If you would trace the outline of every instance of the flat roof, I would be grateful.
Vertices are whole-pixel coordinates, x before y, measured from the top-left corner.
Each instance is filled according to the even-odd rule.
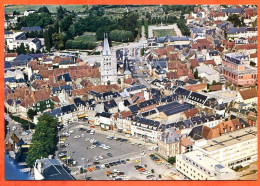
[[[211,152],[219,149],[228,147],[235,144],[244,142],[254,138],[257,138],[257,128],[255,127],[250,127],[242,129],[232,132],[228,133],[219,137],[208,140],[206,145],[199,147],[209,152]]]
[[[210,157],[209,157],[203,152],[197,149],[197,150],[192,151],[184,154],[182,156],[191,160],[197,164],[201,166],[211,172],[212,172],[216,171],[215,166],[222,170],[220,171],[222,172],[226,172],[224,173],[233,172],[233,170],[227,167],[222,165],[216,160]]]

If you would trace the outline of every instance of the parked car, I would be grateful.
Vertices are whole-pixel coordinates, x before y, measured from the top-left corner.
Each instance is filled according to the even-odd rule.
[[[98,160],[100,159],[96,156],[94,156],[93,159],[97,161]]]
[[[105,164],[105,165],[106,168],[110,168],[110,165],[109,164]]]
[[[110,157],[114,156],[110,153],[108,153],[106,154]]]
[[[94,135],[95,133],[94,129],[93,131],[92,129],[90,132],[91,135]]]
[[[76,135],[75,137],[74,135],[74,139],[77,139],[81,137],[80,135]]]

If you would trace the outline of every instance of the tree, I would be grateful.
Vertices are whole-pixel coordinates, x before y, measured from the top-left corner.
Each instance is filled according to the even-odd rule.
[[[217,83],[214,79],[212,82],[212,85],[217,85]]]
[[[37,113],[35,110],[29,109],[27,113],[27,116],[32,120]]]
[[[46,6],[42,6],[44,7],[40,7],[38,10],[38,13],[42,13],[42,12],[46,13],[50,15],[51,14],[49,10]]]
[[[58,8],[57,6],[56,13],[57,11],[57,16],[58,20],[61,20],[67,12],[67,9],[62,7],[63,6],[59,6]]]
[[[172,164],[176,163],[176,157],[169,157],[168,160],[169,163]]]
[[[242,24],[240,20],[240,19],[239,15],[235,14],[231,14],[233,15],[229,15],[227,21],[230,21],[234,26],[235,27],[243,25]]]
[[[250,66],[251,66],[255,67],[256,65],[256,63],[252,61],[250,61]]]
[[[38,118],[38,123],[35,129],[35,132],[32,137],[32,144],[28,152],[28,155],[26,160],[28,167],[32,167],[36,160],[42,158],[48,157],[48,155],[54,154],[58,140],[57,135],[57,119],[55,119],[51,116],[47,114],[44,114]]]
[[[53,35],[52,33],[52,38],[54,47],[57,49],[62,49],[64,46],[63,41],[63,37],[62,33],[54,33]]]
[[[195,79],[199,79],[198,72],[197,68],[194,73],[194,75]]]
[[[6,12],[5,14],[5,20],[8,21],[9,20],[9,16]]]

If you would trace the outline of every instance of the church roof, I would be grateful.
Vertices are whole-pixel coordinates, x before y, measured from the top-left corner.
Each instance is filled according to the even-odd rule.
[[[110,47],[109,46],[108,39],[105,35],[103,45],[103,56],[110,56],[111,54]]]

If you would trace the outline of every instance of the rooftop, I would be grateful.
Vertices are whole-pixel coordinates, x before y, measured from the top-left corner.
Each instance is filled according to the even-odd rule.
[[[226,134],[210,140],[208,140],[206,145],[200,147],[209,152],[210,152],[221,149],[221,148],[225,148],[229,146],[234,145],[238,143],[242,143],[242,142],[250,140],[254,138],[257,138],[257,128],[255,127],[249,127],[251,128],[246,128],[235,131],[231,133]]]

